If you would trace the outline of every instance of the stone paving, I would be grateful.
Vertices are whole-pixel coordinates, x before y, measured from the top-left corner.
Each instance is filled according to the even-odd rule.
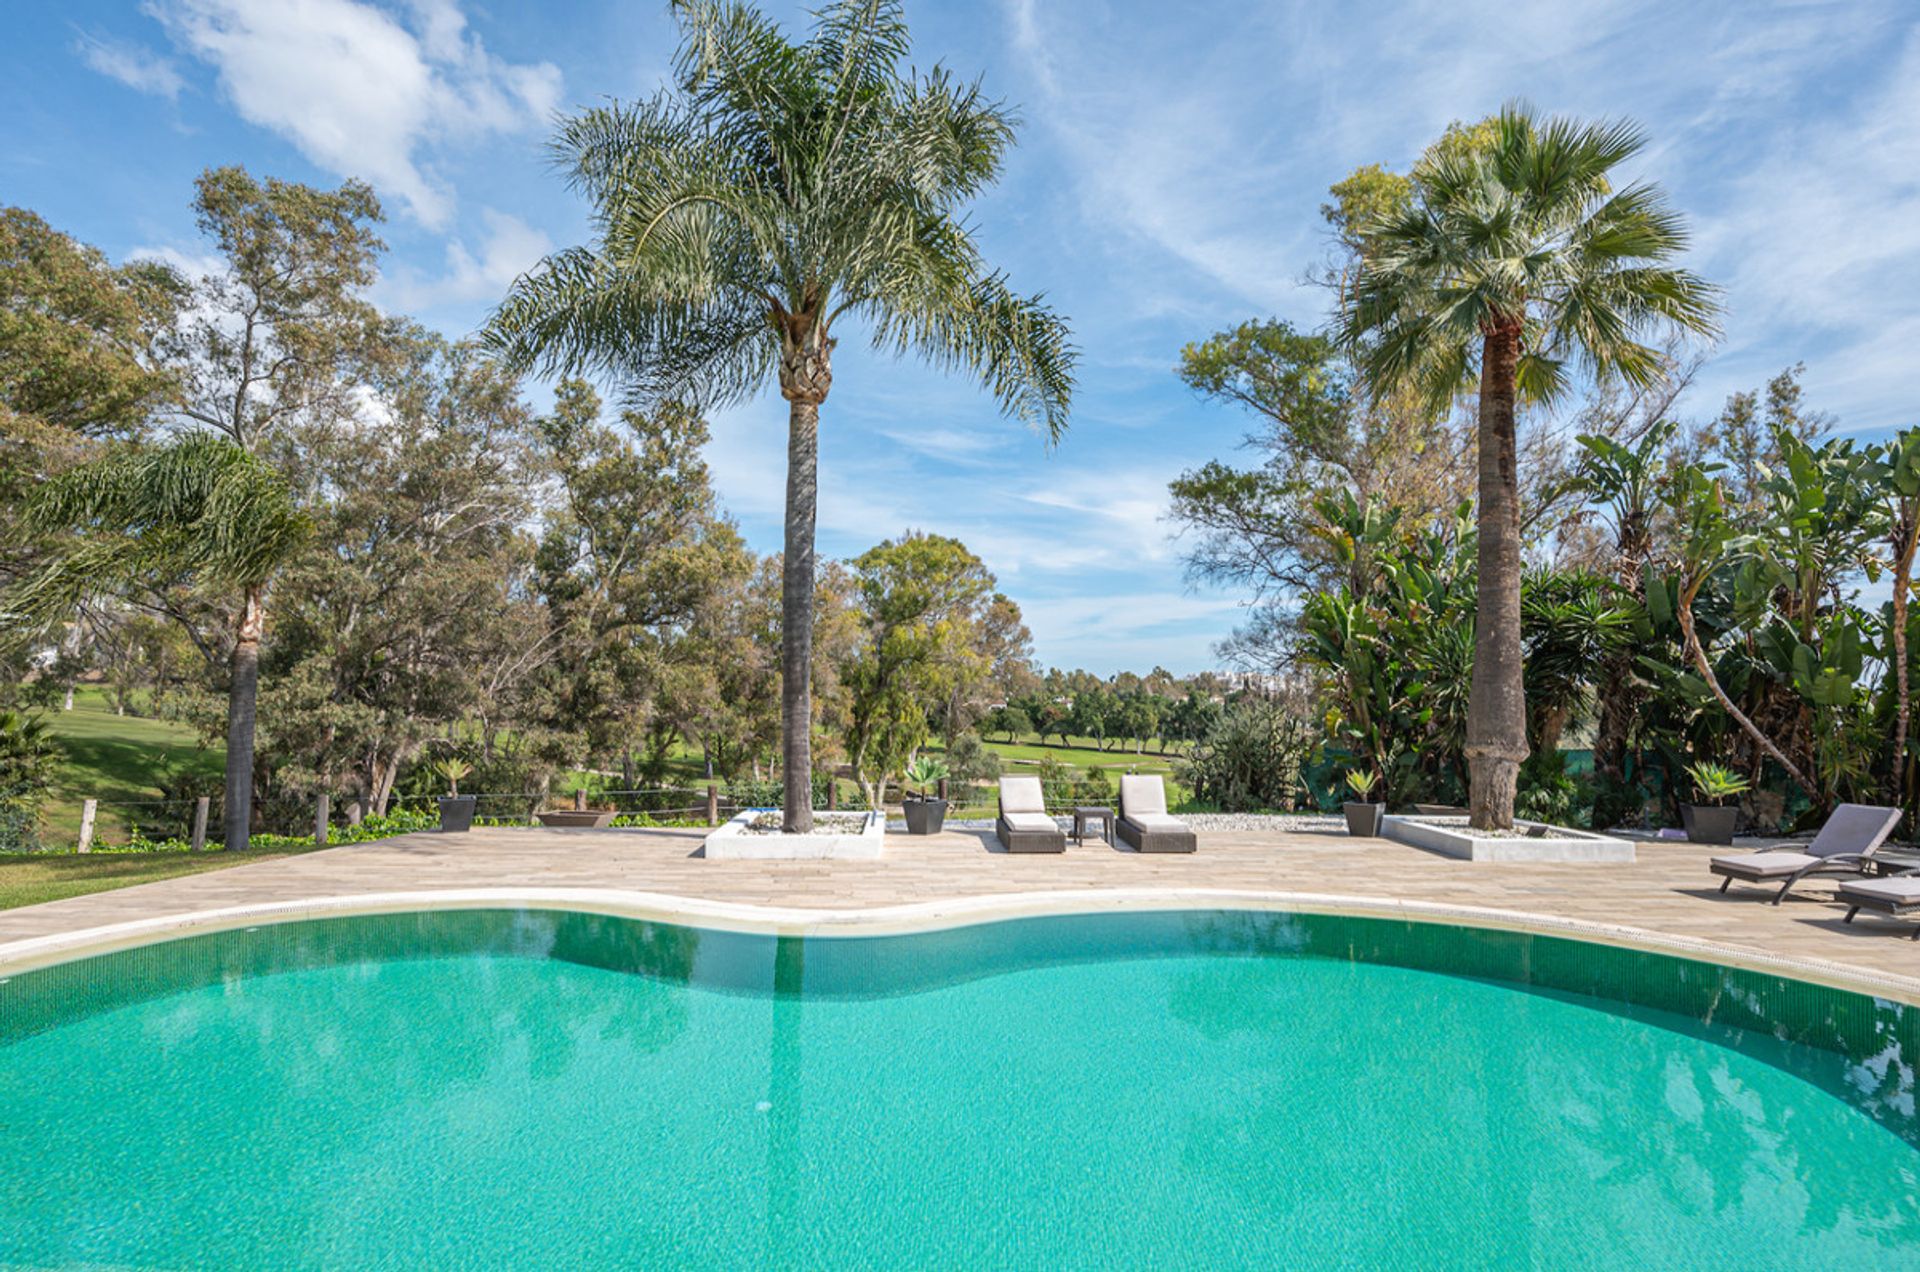
[[[1813,970],[1808,975],[1920,1003],[1920,942],[1905,941],[1912,924],[1863,915],[1847,926],[1829,881],[1807,881],[1804,894],[1776,909],[1759,888],[1720,895],[1705,862],[1717,850],[1682,842],[1643,842],[1632,865],[1520,865],[1464,862],[1389,842],[1314,831],[1207,832],[1194,855],[1141,855],[1091,839],[1058,855],[1007,855],[986,831],[955,831],[923,838],[890,833],[880,861],[707,861],[700,851],[704,830],[566,831],[492,828],[457,836],[425,832],[0,912],[0,965],[21,954],[6,943],[201,911],[342,898],[480,890],[586,890],[839,915],[950,903],[955,913],[1003,902],[1006,909],[1039,909],[1123,904],[1231,905],[1233,897],[1264,898],[1269,906],[1373,912],[1408,906],[1454,908],[1453,921],[1478,921],[1468,911],[1491,910],[1507,917],[1493,925],[1552,930],[1587,924],[1600,939],[1676,947],[1765,967],[1786,960]]]

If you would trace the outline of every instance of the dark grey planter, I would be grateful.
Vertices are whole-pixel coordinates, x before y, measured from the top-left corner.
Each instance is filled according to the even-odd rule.
[[[1681,808],[1683,825],[1690,842],[1715,845],[1731,845],[1736,828],[1739,810],[1737,805],[1715,806],[1683,804]]]
[[[903,809],[908,833],[914,835],[930,835],[942,832],[949,801],[937,798],[909,797],[903,801]]]
[[[441,822],[440,831],[460,833],[470,831],[478,798],[474,796],[449,796],[438,799]]]
[[[1348,801],[1342,804],[1350,837],[1378,837],[1385,810],[1385,803],[1365,803]]]

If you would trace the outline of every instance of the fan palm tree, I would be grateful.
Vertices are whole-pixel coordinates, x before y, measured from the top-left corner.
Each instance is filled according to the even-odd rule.
[[[673,7],[682,32],[674,87],[645,103],[605,105],[564,121],[552,148],[556,161],[595,208],[593,242],[552,255],[518,281],[488,326],[487,341],[515,369],[608,375],[645,400],[680,398],[703,405],[745,400],[773,381],[789,406],[782,618],[784,829],[811,829],[810,677],[818,421],[831,387],[836,324],[844,318],[864,323],[875,346],[973,374],[1014,414],[1058,440],[1066,426],[1075,357],[1065,323],[1038,298],[1017,295],[985,263],[959,207],[995,180],[1016,125],[1008,109],[938,67],[922,75],[903,67],[910,43],[898,0],[841,0],[822,9],[810,38],[796,44],[748,4],[683,0]]]
[[[1470,147],[1437,148],[1414,172],[1415,195],[1409,207],[1368,224],[1366,252],[1339,330],[1376,391],[1417,385],[1439,405],[1479,381],[1477,618],[1467,746],[1472,824],[1480,829],[1510,827],[1518,769],[1527,752],[1521,633],[1521,554],[1515,425],[1516,401],[1550,402],[1581,377],[1646,383],[1661,366],[1661,354],[1641,339],[1653,328],[1711,334],[1717,309],[1715,288],[1670,262],[1687,246],[1685,227],[1657,187],[1642,182],[1615,188],[1614,170],[1644,147],[1644,135],[1631,123],[1539,119],[1524,106],[1504,108],[1488,138]]]
[[[244,850],[249,837],[259,656],[268,583],[305,541],[309,524],[296,508],[282,476],[232,442],[210,433],[191,433],[162,446],[124,448],[58,475],[38,488],[27,507],[27,519],[38,531],[68,531],[64,549],[0,600],[0,607],[21,630],[39,630],[71,613],[86,596],[112,590],[154,592],[185,585],[234,593],[238,600],[231,646],[224,814],[225,847]]]

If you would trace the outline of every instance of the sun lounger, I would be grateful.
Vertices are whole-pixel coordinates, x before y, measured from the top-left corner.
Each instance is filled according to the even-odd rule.
[[[1920,912],[1920,866],[1896,874],[1879,878],[1841,881],[1838,887],[1839,899],[1850,906],[1844,920],[1850,923],[1862,908],[1871,909],[1892,917],[1901,917]],[[1911,939],[1920,940],[1920,926],[1915,926]]]
[[[1899,810],[1875,806],[1844,804],[1836,807],[1814,840],[1803,849],[1792,846],[1714,857],[1709,865],[1714,874],[1724,877],[1720,892],[1725,893],[1733,881],[1781,886],[1773,902],[1778,905],[1802,878],[1818,874],[1864,874],[1869,868],[1873,856],[1900,820]]]
[[[1117,831],[1121,839],[1140,852],[1171,852],[1190,853],[1196,850],[1197,838],[1182,822],[1167,814],[1164,784],[1160,775],[1128,775],[1120,778],[1120,807]]]
[[[1045,811],[1043,790],[1039,778],[1030,776],[999,778],[999,814],[996,821],[996,835],[1009,853],[1065,852],[1066,835]]]

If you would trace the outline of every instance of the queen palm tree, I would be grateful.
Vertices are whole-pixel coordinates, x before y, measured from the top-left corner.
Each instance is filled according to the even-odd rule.
[[[0,598],[0,609],[20,631],[40,630],[68,615],[89,595],[116,591],[137,599],[186,586],[229,593],[236,601],[229,665],[228,738],[223,816],[225,847],[244,850],[249,838],[259,658],[268,583],[304,542],[310,527],[296,508],[283,477],[229,439],[197,431],[160,446],[126,447],[58,475],[39,487],[28,502],[27,520],[35,530],[67,533],[48,563]]]
[[[646,103],[605,105],[564,121],[553,144],[554,159],[595,208],[594,240],[551,256],[517,282],[486,330],[489,344],[517,369],[608,375],[645,399],[681,398],[704,405],[749,399],[772,380],[789,406],[782,619],[784,830],[811,829],[810,670],[818,414],[831,389],[835,326],[843,317],[865,324],[875,346],[974,374],[1012,414],[1059,438],[1065,427],[1075,359],[1065,323],[1038,298],[1017,295],[984,262],[960,205],[994,181],[1016,125],[1008,109],[938,67],[921,75],[903,67],[910,43],[898,0],[840,0],[821,10],[810,38],[796,44],[748,4],[683,0],[673,6],[682,33],[674,86]]]
[[[1367,245],[1339,331],[1376,391],[1417,385],[1443,405],[1478,379],[1478,545],[1477,616],[1467,739],[1472,824],[1481,829],[1511,827],[1519,764],[1527,755],[1521,637],[1521,553],[1515,425],[1516,401],[1551,402],[1583,377],[1646,383],[1661,367],[1661,353],[1640,339],[1653,328],[1710,334],[1715,326],[1716,290],[1671,262],[1687,245],[1685,226],[1653,184],[1614,185],[1616,168],[1644,147],[1643,133],[1630,123],[1539,119],[1524,105],[1503,108],[1489,137],[1468,147],[1437,147],[1415,170],[1412,203],[1366,226]]]

